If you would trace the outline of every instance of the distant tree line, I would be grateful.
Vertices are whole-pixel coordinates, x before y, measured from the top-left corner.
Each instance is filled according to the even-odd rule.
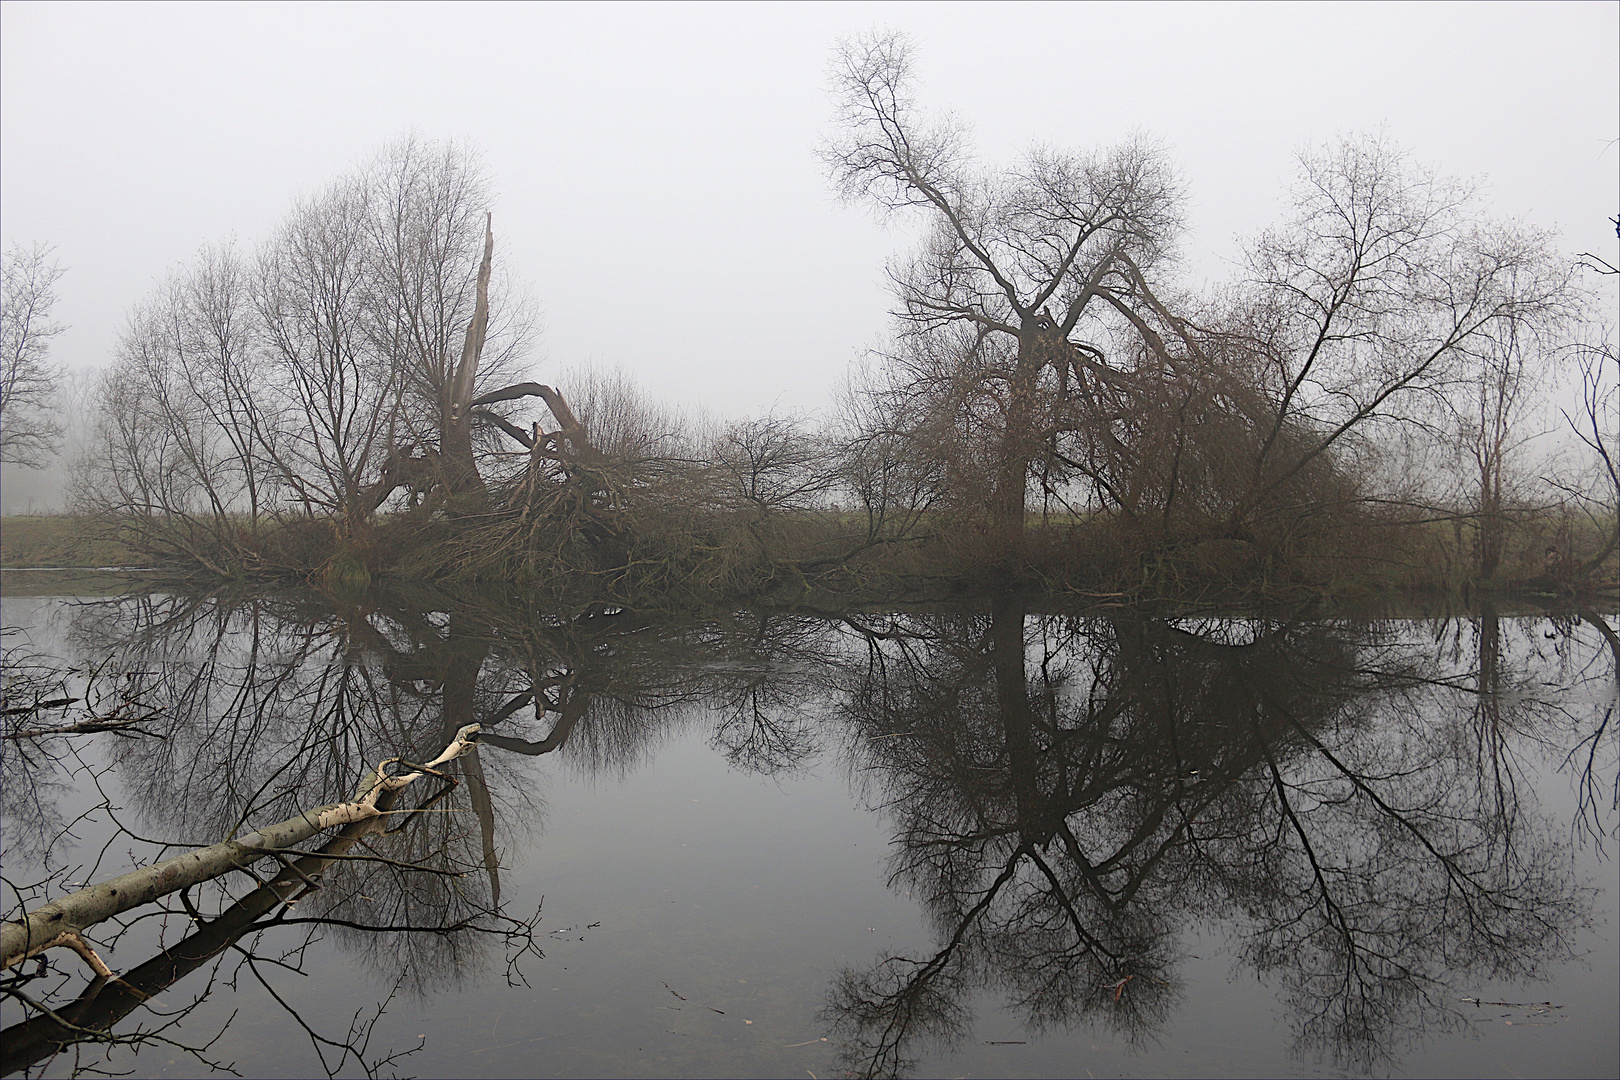
[[[1615,504],[1612,344],[1586,333],[1590,278],[1547,232],[1487,215],[1471,188],[1418,167],[1384,138],[1350,139],[1303,156],[1285,220],[1248,241],[1236,279],[1221,289],[1193,294],[1179,280],[1184,194],[1164,150],[1142,139],[1086,153],[1037,147],[1006,168],[978,165],[962,125],[930,117],[915,101],[910,42],[881,33],[845,43],[832,65],[837,123],[821,154],[842,197],[926,225],[924,241],[889,270],[898,304],[892,336],[852,380],[835,415],[820,421],[777,414],[724,425],[695,422],[644,396],[625,378],[586,373],[557,388],[531,381],[537,318],[497,256],[487,180],[469,149],[406,138],[298,205],[255,251],[210,246],[136,307],[100,390],[94,431],[75,499],[150,550],[220,574],[325,572],[362,580],[380,572],[743,592],[829,579],[1085,580],[1092,586],[1178,588],[1195,581],[1321,585],[1430,544],[1470,579],[1601,572],[1615,545],[1581,549],[1571,530],[1612,538]],[[55,273],[39,250],[6,266],[6,460],[39,454],[53,436],[48,417],[20,421],[55,324],[17,322],[13,294],[48,297]],[[1568,420],[1601,470],[1561,465],[1532,493],[1525,466],[1558,368],[1582,373],[1585,409]],[[1529,566],[1514,530],[1533,514],[1562,516]]]

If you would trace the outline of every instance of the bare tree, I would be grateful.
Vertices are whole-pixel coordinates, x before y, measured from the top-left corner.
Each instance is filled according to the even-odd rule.
[[[1567,409],[1563,413],[1567,426],[1595,459],[1588,470],[1588,482],[1572,484],[1563,480],[1551,480],[1552,485],[1574,502],[1604,539],[1598,551],[1577,566],[1569,567],[1575,577],[1598,573],[1620,544],[1615,518],[1620,512],[1620,434],[1616,419],[1620,414],[1620,386],[1613,380],[1620,371],[1620,362],[1610,329],[1605,327],[1576,342],[1572,350],[1581,383],[1581,403],[1573,415]],[[1582,268],[1612,280],[1620,271],[1614,262],[1585,251],[1578,256]],[[1620,238],[1620,215],[1611,219]]]
[[[701,448],[695,445],[691,422],[681,412],[650,397],[626,372],[585,367],[567,370],[561,379],[568,385],[570,406],[579,423],[590,433],[592,443],[608,460],[648,462],[676,458],[694,459],[700,456]]]
[[[1504,407],[1497,444],[1504,445],[1523,378],[1514,343],[1550,327],[1567,314],[1574,300],[1569,262],[1557,256],[1550,234],[1486,217],[1469,187],[1409,164],[1403,151],[1380,138],[1363,138],[1303,156],[1291,220],[1262,234],[1249,248],[1242,316],[1262,387],[1275,404],[1273,417],[1253,457],[1252,480],[1229,514],[1233,530],[1251,527],[1266,498],[1324,455],[1343,452],[1384,424],[1420,420],[1445,408],[1447,392],[1462,382],[1473,406],[1484,385],[1497,382],[1483,408],[1493,413]],[[1284,436],[1290,427],[1301,436],[1292,447]]]
[[[1513,347],[1550,332],[1575,306],[1568,261],[1557,257],[1549,234],[1486,217],[1470,188],[1410,165],[1400,150],[1377,138],[1351,139],[1303,158],[1289,221],[1255,239],[1236,287],[1201,299],[1177,294],[1165,274],[1179,226],[1179,189],[1161,153],[1142,139],[1092,156],[1033,149],[1012,169],[976,166],[959,123],[920,118],[911,93],[912,50],[904,37],[887,33],[847,43],[833,63],[839,130],[823,154],[840,193],[890,214],[918,210],[930,227],[920,252],[890,269],[901,310],[882,410],[934,449],[953,490],[987,512],[999,547],[1016,560],[1031,492],[1069,511],[1103,510],[1122,530],[1122,552],[1221,539],[1268,556],[1345,529],[1327,510],[1361,511],[1378,434],[1392,425],[1439,424],[1455,417],[1464,383],[1470,412],[1504,409],[1485,468],[1524,435],[1513,423],[1529,396],[1495,381],[1493,405],[1478,398]]]
[[[80,504],[131,521],[153,548],[211,567],[252,566],[261,557],[255,535],[262,518],[295,515],[335,525],[339,537],[353,537],[395,491],[458,500],[474,511],[486,500],[479,462],[514,430],[526,449],[534,441],[512,422],[536,383],[488,393],[491,385],[509,384],[533,337],[532,308],[512,286],[492,273],[493,239],[486,209],[491,195],[475,155],[464,147],[405,138],[314,196],[301,200],[254,260],[242,260],[230,246],[206,248],[135,311],[102,390],[98,436],[80,490]]]
[[[842,413],[838,428],[839,451],[838,482],[840,491],[852,500],[852,507],[864,515],[867,541],[908,538],[945,493],[948,466],[960,462],[960,454],[943,452],[955,442],[934,431],[925,439],[917,438],[918,428],[930,424],[929,410],[919,408],[879,371],[865,366],[850,376],[842,394]]]
[[[1620,541],[1615,519],[1620,510],[1620,434],[1616,419],[1620,412],[1620,386],[1613,380],[1620,369],[1620,357],[1610,336],[1605,334],[1592,341],[1578,343],[1573,351],[1581,383],[1581,402],[1574,412],[1563,411],[1567,426],[1591,456],[1583,478],[1548,478],[1548,482],[1580,510],[1596,534],[1605,538],[1597,550],[1578,565],[1567,566],[1573,578],[1597,574],[1613,556]]]
[[[828,470],[832,460],[828,450],[807,431],[805,423],[797,417],[770,415],[757,419],[741,421],[728,426],[717,441],[713,455],[727,495],[758,514],[773,510],[803,509],[812,505],[833,483]]]
[[[27,248],[15,243],[4,252],[3,292],[0,296],[0,460],[40,468],[55,451],[61,436],[61,425],[48,414],[60,376],[59,368],[48,359],[51,340],[68,328],[51,320],[51,312],[57,300],[54,285],[66,271],[52,256],[53,247],[40,243]]]
[[[261,257],[257,300],[277,378],[273,384],[289,422],[285,427],[287,445],[278,455],[280,470],[305,508],[335,515],[351,529],[372,511],[363,491],[386,455],[389,423],[398,395],[396,375],[388,361],[374,352],[367,319],[371,288],[367,229],[369,193],[363,177],[343,178],[318,197],[302,202]]]
[[[262,383],[271,381],[260,359],[260,324],[252,301],[252,271],[229,245],[203,248],[192,263],[176,272],[133,311],[119,342],[114,364],[98,388],[97,415],[78,484],[77,501],[82,509],[121,513],[149,547],[220,568],[223,560],[238,561],[252,553],[235,517],[245,514],[251,526],[275,503],[277,455],[284,453]]]
[[[1233,288],[1199,300],[1170,297],[1141,283],[1140,355],[1127,378],[1098,386],[1094,423],[1061,462],[1096,485],[1100,502],[1128,523],[1130,536],[1155,542],[1235,542],[1268,559],[1341,546],[1368,505],[1386,494],[1371,489],[1385,435],[1415,427],[1469,446],[1486,500],[1500,499],[1503,460],[1521,440],[1548,341],[1579,304],[1568,261],[1558,256],[1550,234],[1486,216],[1469,187],[1412,165],[1401,150],[1378,138],[1352,138],[1302,157],[1288,220],[1251,241],[1242,275]]]
[[[1473,493],[1471,500],[1475,531],[1474,572],[1480,580],[1487,581],[1496,576],[1506,553],[1509,513],[1514,502],[1515,474],[1513,466],[1527,444],[1541,433],[1530,426],[1537,400],[1536,379],[1549,365],[1546,355],[1520,339],[1520,328],[1510,325],[1502,338],[1487,340],[1482,348],[1473,351],[1463,383],[1472,400],[1461,403],[1454,436],[1471,469]]]
[[[1060,425],[1051,403],[1114,375],[1115,342],[1135,335],[1146,275],[1163,262],[1179,226],[1179,189],[1159,149],[1141,139],[1092,154],[1033,148],[1012,169],[988,170],[975,166],[963,127],[951,120],[929,122],[912,101],[912,45],[903,35],[888,32],[844,43],[832,66],[839,129],[822,153],[835,185],[846,199],[868,203],[887,215],[919,210],[929,224],[929,235],[916,255],[891,267],[903,338],[962,327],[968,334],[952,386],[938,386],[958,407],[983,419],[994,445],[989,509],[994,532],[1014,558],[1022,548],[1026,497],[1033,468]],[[1083,344],[1070,340],[1079,332],[1090,336]]]
[[[1237,957],[1278,982],[1297,1045],[1366,1072],[1405,1036],[1459,1021],[1454,980],[1534,971],[1572,945],[1561,919],[1579,920],[1588,901],[1566,868],[1570,842],[1552,835],[1513,782],[1517,738],[1477,752],[1471,742],[1485,700],[1506,732],[1556,731],[1563,711],[1526,676],[1471,682],[1385,628],[1249,620],[1038,615],[1017,597],[1000,595],[983,614],[909,614],[844,620],[864,640],[832,677],[851,739],[849,752],[894,822],[890,872],[932,917],[938,944],[915,958],[880,952],[869,967],[845,967],[832,982],[823,1016],[849,1076],[906,1075],[929,1046],[945,1047],[967,1035],[977,995],[996,991],[1031,1030],[1089,1022],[1134,1040],[1151,1036],[1183,996],[1175,946],[1185,909],[1228,920]]]
[[[390,422],[389,451],[398,462],[411,455],[428,461],[427,470],[450,491],[481,500],[483,478],[473,460],[476,446],[502,444],[502,434],[480,442],[485,432],[501,432],[500,422],[515,420],[509,411],[521,396],[473,407],[473,399],[518,380],[533,348],[537,320],[510,277],[494,272],[493,235],[486,212],[492,197],[477,153],[454,143],[430,144],[409,136],[386,147],[365,170],[372,208],[368,223],[372,256],[372,330],[377,348],[399,380],[399,415]]]

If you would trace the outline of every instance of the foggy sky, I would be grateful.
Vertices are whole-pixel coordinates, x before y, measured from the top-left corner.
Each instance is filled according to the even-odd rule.
[[[934,4],[694,5],[69,5],[8,2],[0,13],[0,241],[53,242],[64,265],[56,356],[76,367],[107,364],[129,307],[201,245],[234,236],[247,250],[268,236],[297,196],[312,193],[402,133],[463,139],[482,149],[496,191],[497,257],[534,292],[546,327],[533,373],[545,380],[580,362],[623,367],[657,396],[727,415],[820,408],[861,351],[878,343],[888,322],[884,260],[910,246],[914,232],[835,201],[814,150],[830,118],[826,66],[837,39],[874,27],[909,30],[917,45],[920,102],[966,120],[986,164],[1009,162],[1029,143],[1091,148],[1140,130],[1164,140],[1190,194],[1184,252],[1192,284],[1224,278],[1239,235],[1276,221],[1297,150],[1348,132],[1381,130],[1440,172],[1485,180],[1494,212],[1562,230],[1564,247],[1613,256],[1620,170],[1620,4],[1260,6]]]

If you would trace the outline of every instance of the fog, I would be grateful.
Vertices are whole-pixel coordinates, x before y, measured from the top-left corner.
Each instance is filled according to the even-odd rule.
[[[842,37],[876,26],[907,30],[918,44],[920,102],[968,123],[984,158],[1004,162],[1032,143],[1085,148],[1144,132],[1168,146],[1190,197],[1182,254],[1192,288],[1223,279],[1244,235],[1274,221],[1298,151],[1342,133],[1379,130],[1438,172],[1478,179],[1495,213],[1560,230],[1568,251],[1614,251],[1619,11],[1613,4],[1272,6],[1034,5],[60,5],[8,2],[0,11],[0,241],[53,243],[64,267],[53,356],[75,370],[107,364],[129,307],[202,244],[232,237],[251,250],[290,206],[402,133],[462,139],[481,150],[496,187],[495,226],[503,267],[528,284],[544,316],[537,377],[582,364],[623,368],[659,399],[724,415],[824,409],[851,362],[882,339],[891,305],[883,265],[914,238],[836,200],[815,152],[831,118],[826,92],[829,52]],[[5,512],[45,508],[62,490],[59,477],[20,478],[5,470]]]

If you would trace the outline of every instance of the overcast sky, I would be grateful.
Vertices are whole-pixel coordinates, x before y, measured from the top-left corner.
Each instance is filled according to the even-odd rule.
[[[967,120],[986,163],[1009,162],[1031,142],[1079,148],[1110,144],[1139,129],[1164,141],[1191,195],[1183,252],[1195,283],[1226,276],[1240,236],[1274,220],[1298,150],[1344,133],[1381,129],[1438,171],[1485,181],[1493,212],[1561,230],[1566,248],[1613,255],[1620,198],[1620,4],[1365,5],[935,4],[112,5],[6,2],[0,18],[0,240],[55,243],[64,266],[57,355],[75,367],[106,364],[129,307],[202,244],[233,236],[248,246],[265,239],[296,196],[311,193],[402,133],[464,139],[482,149],[496,189],[497,256],[534,290],[546,325],[534,374],[549,379],[579,362],[622,366],[658,396],[728,414],[820,408],[853,359],[882,338],[890,305],[882,268],[914,235],[835,201],[814,150],[830,116],[826,67],[838,39],[874,27],[908,30],[918,47],[919,101]]]

